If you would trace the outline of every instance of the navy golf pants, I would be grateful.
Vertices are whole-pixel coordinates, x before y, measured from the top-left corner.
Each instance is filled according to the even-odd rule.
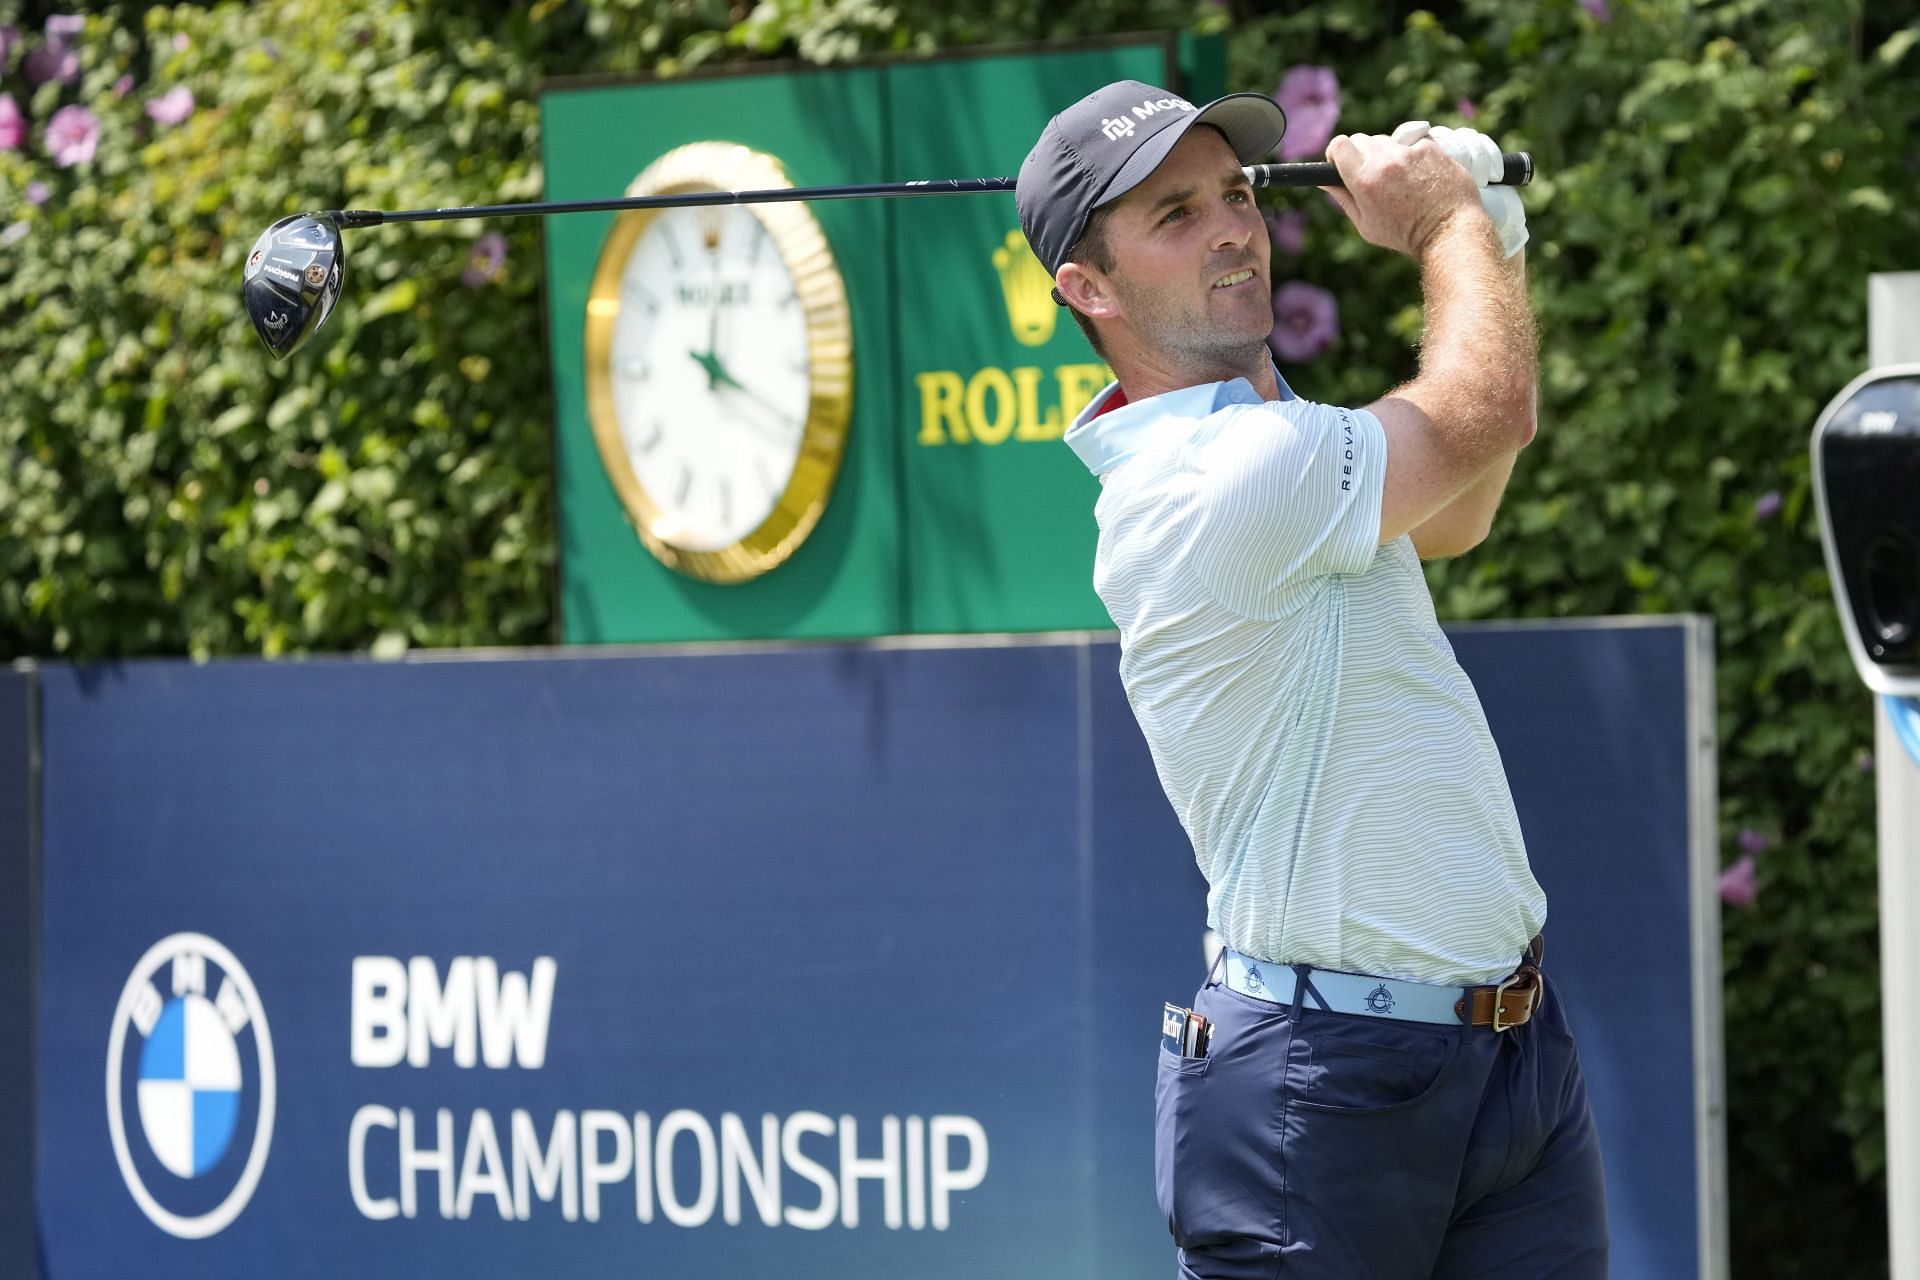
[[[1209,982],[1193,1005],[1215,1025],[1207,1057],[1186,1060],[1161,1047],[1156,1094],[1156,1180],[1160,1205],[1178,1247],[1181,1280],[1290,1280],[1593,1280],[1607,1276],[1608,1243],[1600,1153],[1573,1040],[1551,987],[1532,1020],[1506,1032],[1350,1015],[1263,1001]]]

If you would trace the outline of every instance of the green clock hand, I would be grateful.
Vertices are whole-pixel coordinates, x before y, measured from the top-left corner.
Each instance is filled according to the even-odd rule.
[[[724,382],[729,384],[736,385],[721,365],[713,351],[703,352],[689,350],[688,354],[706,373],[709,378],[709,389],[714,390]]]
[[[690,350],[689,354],[708,374],[710,391],[716,390],[723,380],[731,382],[717,360],[717,335],[720,293],[718,274],[719,264],[717,256],[713,263],[713,271],[710,283],[709,318],[709,339],[706,353]]]

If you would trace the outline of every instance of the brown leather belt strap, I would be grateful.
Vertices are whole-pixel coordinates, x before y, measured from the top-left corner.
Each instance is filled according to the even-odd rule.
[[[1529,942],[1527,958],[1510,978],[1497,985],[1468,988],[1461,1001],[1456,1002],[1455,1011],[1469,1026],[1491,1026],[1497,1032],[1525,1025],[1544,1005],[1544,985],[1539,967],[1544,955],[1543,939],[1537,936]]]

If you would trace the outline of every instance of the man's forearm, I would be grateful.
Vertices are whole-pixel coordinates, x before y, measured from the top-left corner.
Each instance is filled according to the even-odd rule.
[[[1431,417],[1454,424],[1469,437],[1454,442],[1489,465],[1502,453],[1517,450],[1533,437],[1537,374],[1536,339],[1522,254],[1503,261],[1491,222],[1476,210],[1451,218],[1420,255],[1426,321],[1417,388],[1435,401]]]

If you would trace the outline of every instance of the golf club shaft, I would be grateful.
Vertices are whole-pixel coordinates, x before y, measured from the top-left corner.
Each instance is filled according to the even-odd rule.
[[[1014,189],[1015,179],[1002,177],[743,191],[701,191],[589,201],[528,203],[395,211],[333,210],[311,215],[331,220],[343,230],[391,223],[783,202],[1006,192]],[[1244,170],[1254,187],[1307,187],[1343,185],[1334,165],[1325,161],[1253,165]],[[1502,185],[1524,185],[1532,179],[1532,162],[1527,152],[1505,153]]]

